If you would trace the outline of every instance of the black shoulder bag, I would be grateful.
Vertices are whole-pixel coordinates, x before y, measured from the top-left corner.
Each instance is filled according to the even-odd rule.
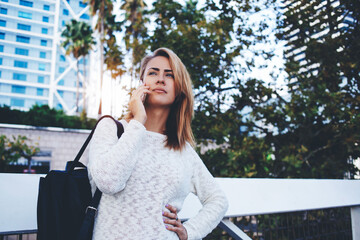
[[[102,192],[97,188],[93,198],[92,196],[90,182],[89,183],[87,167],[79,161],[79,160],[90,141],[93,135],[97,125],[103,118],[108,117],[113,119],[117,125],[117,136],[120,137],[124,131],[122,124],[110,116],[107,115],[100,118],[81,148],[74,160],[67,162],[66,171],[61,171],[53,170],[48,173],[45,178],[40,179],[37,209],[37,221],[38,227],[37,240],[91,240],[92,236],[96,212],[101,198]]]

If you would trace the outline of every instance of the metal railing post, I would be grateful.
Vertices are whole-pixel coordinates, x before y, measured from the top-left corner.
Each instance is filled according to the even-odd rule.
[[[352,230],[353,240],[360,240],[360,206],[353,206],[355,207],[351,207],[351,216]]]
[[[228,219],[225,219],[225,218],[219,223],[219,227],[226,231],[228,234],[236,240],[250,240],[252,239],[248,236],[239,228],[232,222]]]

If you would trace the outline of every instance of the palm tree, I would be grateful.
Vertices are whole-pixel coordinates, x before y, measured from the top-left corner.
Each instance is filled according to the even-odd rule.
[[[120,52],[119,47],[116,43],[116,39],[115,36],[113,36],[107,40],[107,47],[105,50],[105,63],[107,67],[107,70],[110,71],[112,80],[111,85],[116,84],[116,80],[117,78],[122,76],[125,72],[123,68],[124,63],[123,60],[123,55],[121,51]],[[111,96],[111,114],[112,116],[113,102],[113,96]],[[113,90],[116,88],[112,86],[111,89]]]
[[[85,85],[85,57],[89,52],[94,42],[92,35],[93,32],[90,26],[85,22],[79,22],[72,18],[71,22],[66,24],[65,29],[62,33],[61,36],[65,38],[65,39],[61,46],[65,48],[67,56],[68,55],[72,54],[75,59],[76,59],[77,63],[77,82],[76,87],[77,85],[76,100],[76,113],[78,113],[79,105],[79,59],[82,55],[84,58],[84,78],[83,85]],[[85,94],[84,97],[84,110],[85,108]]]
[[[97,23],[95,27],[99,34],[100,42],[100,97],[100,101],[98,113],[99,117],[102,113],[102,93],[103,77],[104,53],[104,44],[106,31],[109,26],[105,24],[106,19],[110,16],[112,16],[113,4],[112,0],[84,0],[84,2],[88,2],[90,6],[90,12],[92,16],[97,15],[98,17]]]
[[[132,49],[132,66],[130,70],[131,74],[131,87],[137,72],[139,71],[139,65],[145,53],[147,46],[142,40],[147,37],[147,30],[145,25],[148,19],[144,18],[143,13],[146,6],[143,0],[124,0],[122,5],[120,8],[125,11],[125,20],[122,24],[129,22],[129,25],[126,26],[125,35],[124,39],[127,51],[131,51],[129,50]]]
[[[92,35],[93,32],[90,26],[82,24],[86,22],[82,22],[81,26],[80,27],[80,31],[83,38],[81,39],[82,45],[81,43],[82,47],[80,50],[80,54],[83,58],[83,111],[86,114],[86,66],[86,56],[88,56],[90,51],[95,44],[95,41],[93,36]]]

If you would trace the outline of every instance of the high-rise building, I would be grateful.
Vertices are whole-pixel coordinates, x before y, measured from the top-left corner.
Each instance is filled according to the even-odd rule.
[[[45,104],[58,109],[62,109],[69,114],[74,114],[76,107],[76,75],[77,73],[76,62],[72,57],[66,56],[65,51],[61,46],[61,33],[64,29],[66,23],[71,19],[75,19],[79,21],[87,21],[90,25],[89,6],[80,0],[0,0],[0,105],[6,105],[23,110],[29,109],[35,104],[41,105]],[[82,70],[80,70],[80,93],[82,93],[82,83],[83,79]],[[80,108],[82,105],[82,99],[80,94]],[[85,63],[88,69],[88,60],[86,59]],[[80,59],[81,67],[84,59]]]
[[[326,41],[326,38],[336,38],[343,32],[345,32],[354,21],[350,11],[346,10],[340,0],[318,0],[314,1],[286,0],[282,0],[286,15],[285,19],[286,25],[284,29],[284,33],[287,44],[284,50],[284,54],[287,59],[291,58],[299,63],[299,73],[305,73],[315,72],[318,70],[319,64],[308,59],[305,53],[306,51],[306,44],[310,41],[315,41],[322,43]],[[302,40],[298,39],[300,35]],[[342,51],[342,49],[338,49],[338,51]]]

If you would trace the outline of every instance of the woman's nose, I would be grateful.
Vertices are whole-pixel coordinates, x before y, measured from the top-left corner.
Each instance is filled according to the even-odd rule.
[[[164,81],[164,77],[163,74],[159,74],[158,79],[158,81],[156,82],[162,83],[166,82]]]

